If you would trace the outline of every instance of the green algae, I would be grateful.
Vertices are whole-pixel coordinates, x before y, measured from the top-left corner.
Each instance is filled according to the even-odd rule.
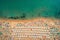
[[[3,27],[1,26],[0,26],[1,29]]]
[[[60,32],[59,32],[56,34],[60,36]]]
[[[4,33],[0,32],[0,36],[1,35]]]

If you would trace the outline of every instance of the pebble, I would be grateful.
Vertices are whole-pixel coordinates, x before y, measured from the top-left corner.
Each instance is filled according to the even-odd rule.
[[[9,27],[10,26],[8,22],[5,22],[4,25],[5,27]]]

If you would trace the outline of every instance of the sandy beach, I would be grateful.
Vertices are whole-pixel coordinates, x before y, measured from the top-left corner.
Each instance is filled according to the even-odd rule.
[[[1,40],[5,40],[3,39],[7,40],[11,40],[9,39],[14,40],[54,40],[54,38],[57,40],[59,40],[60,38],[59,39],[60,35],[59,37],[60,34],[56,34],[55,32],[60,33],[60,20],[56,19],[44,18],[35,18],[33,19],[26,20],[22,20],[16,19],[18,20],[6,19],[0,19],[0,34],[2,32],[1,36],[0,37]],[[55,35],[53,37],[53,33],[57,35]],[[54,30],[54,31],[53,32],[53,30]],[[41,33],[42,33],[42,34],[41,35]],[[38,36],[38,34],[39,34],[39,35]],[[33,36],[34,35],[36,36]],[[7,36],[7,37],[6,38],[6,36]],[[2,38],[1,39],[1,37],[2,37]]]

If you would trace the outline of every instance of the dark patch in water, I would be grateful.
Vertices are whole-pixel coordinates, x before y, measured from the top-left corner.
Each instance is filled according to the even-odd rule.
[[[0,17],[3,17],[3,13],[4,12],[0,11]]]
[[[57,18],[60,18],[60,12],[59,12],[55,14],[56,19]]]
[[[17,17],[9,17],[9,19],[19,19],[19,17],[15,16]]]
[[[11,17],[13,16],[9,17],[7,18],[9,19],[21,19],[19,18],[24,19],[26,18],[26,14],[24,13],[23,12],[22,16],[17,16]]]
[[[38,17],[40,17],[40,13],[39,12]]]
[[[26,18],[26,14],[24,12],[21,17],[21,19],[22,19]]]

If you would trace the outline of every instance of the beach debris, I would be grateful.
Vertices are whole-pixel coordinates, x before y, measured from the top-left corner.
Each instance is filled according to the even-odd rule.
[[[10,27],[9,22],[5,22],[4,25],[6,27]]]
[[[2,23],[0,21],[0,28],[2,28]]]

